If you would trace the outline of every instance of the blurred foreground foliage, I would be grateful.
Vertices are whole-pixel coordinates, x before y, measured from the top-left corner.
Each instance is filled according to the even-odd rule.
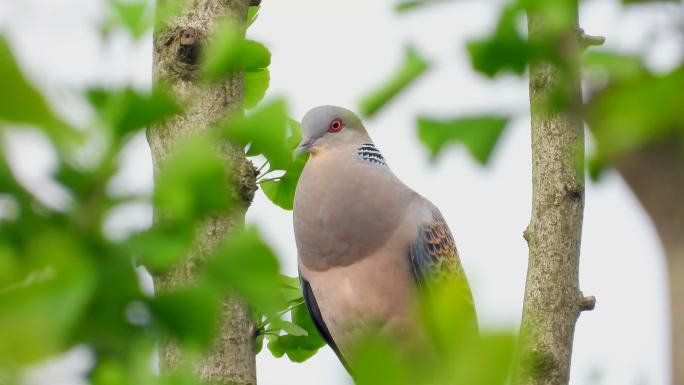
[[[600,39],[589,37],[582,30],[567,31],[576,16],[577,1],[510,0],[502,4],[496,25],[489,35],[469,40],[465,46],[474,70],[490,78],[506,75],[524,76],[531,62],[550,62],[570,73],[579,68],[583,74],[588,96],[581,111],[577,111],[585,120],[592,132],[596,145],[587,162],[593,179],[598,178],[604,168],[630,153],[658,141],[670,140],[682,143],[684,152],[684,120],[681,113],[684,109],[684,62],[662,73],[649,70],[643,57],[606,50],[592,49],[583,54],[581,63],[574,63],[566,56],[567,38],[577,38],[581,49],[586,49],[588,45],[600,44]],[[481,115],[455,116],[444,119],[420,115],[416,120],[418,138],[424,145],[432,161],[453,144],[459,144],[466,148],[476,161],[483,165],[487,164],[505,127],[515,118],[485,111]],[[427,65],[417,66],[415,54],[406,56],[401,72],[361,99],[361,111],[367,116],[373,116],[430,69]],[[541,38],[530,42],[525,29],[527,11],[543,16],[549,26]],[[396,3],[395,10],[402,15],[447,3],[452,0],[403,0]],[[567,92],[559,89],[552,92],[553,97],[548,104],[550,110],[568,108]],[[633,4],[659,1],[623,0],[626,8]],[[519,111],[520,116],[527,116],[529,111]],[[428,60],[420,58],[420,62],[427,64]]]
[[[426,288],[417,304],[416,311],[418,336],[409,335],[389,339],[381,333],[374,333],[372,329],[359,345],[350,361],[356,383],[360,385],[372,385],[449,384],[498,385],[506,384],[512,370],[516,344],[516,340],[513,331],[479,330],[466,281],[459,279],[436,282]]]
[[[7,41],[0,36],[0,71],[3,75],[0,97],[0,331],[0,383],[18,383],[23,370],[82,344],[93,351],[96,362],[88,374],[93,384],[196,384],[190,368],[166,377],[155,376],[150,360],[160,337],[177,339],[186,351],[200,354],[211,347],[221,299],[227,293],[237,293],[252,305],[259,351],[265,343],[273,355],[300,362],[310,358],[324,345],[304,307],[297,279],[281,276],[277,257],[255,227],[249,227],[221,242],[198,274],[197,284],[155,297],[143,292],[135,267],[141,264],[153,272],[165,272],[192,250],[196,225],[218,213],[229,212],[236,203],[231,191],[232,175],[215,149],[218,142],[230,140],[244,145],[248,156],[263,162],[258,182],[267,197],[281,208],[292,210],[293,192],[306,160],[290,157],[301,136],[298,123],[289,117],[286,101],[277,98],[261,104],[269,84],[270,53],[263,44],[243,38],[242,31],[225,22],[203,54],[202,79],[210,83],[244,70],[246,115],[228,116],[207,134],[190,138],[179,146],[160,172],[152,196],[119,196],[109,187],[118,172],[123,148],[146,127],[182,113],[182,105],[160,87],[146,92],[132,88],[93,88],[83,93],[96,118],[88,127],[75,127],[62,118],[23,74]],[[386,341],[371,335],[354,356],[355,378],[359,384],[506,384],[516,343],[511,333],[482,331],[477,337],[467,325],[453,286],[435,290],[419,312],[436,351],[402,355],[398,340]],[[593,163],[596,176],[603,165],[651,141],[683,136],[684,71],[681,65],[665,73],[652,73],[639,58],[606,51],[585,54],[583,64],[590,77],[598,75],[584,112],[598,142]],[[559,60],[553,33],[548,41],[529,43],[518,29],[524,11],[533,6],[556,17],[561,27],[567,16],[561,3],[520,0],[507,4],[492,35],[467,44],[474,68],[488,76],[524,73],[530,60]],[[445,119],[417,118],[419,137],[435,160],[452,142],[464,145],[479,163],[486,164],[510,118],[489,112]],[[18,177],[7,154],[7,131],[26,129],[43,133],[55,151],[57,164],[51,180],[69,196],[64,205],[44,201]],[[428,61],[409,48],[404,63],[388,81],[364,97],[362,112],[372,116],[431,68]],[[108,216],[119,208],[130,203],[153,204],[162,215],[153,228],[114,240],[103,229]],[[111,1],[113,13],[102,29],[105,36],[121,27],[137,39],[155,25],[154,16],[147,2]],[[158,20],[177,14],[179,2],[157,11]],[[406,11],[439,1],[407,1],[397,8]],[[99,151],[87,162],[82,161],[84,149],[95,145]],[[249,25],[256,19],[258,8],[250,8]]]
[[[154,273],[165,272],[193,250],[197,225],[217,214],[230,212],[238,202],[234,199],[231,170],[216,150],[221,142],[232,140],[245,146],[248,155],[267,160],[268,167],[261,182],[268,196],[278,205],[291,209],[295,184],[305,161],[293,161],[291,153],[300,137],[297,124],[289,118],[285,101],[279,98],[260,106],[268,86],[270,54],[262,44],[245,39],[242,32],[227,22],[221,26],[204,54],[202,69],[204,81],[213,82],[239,71],[246,72],[244,109],[254,109],[245,115],[229,116],[204,134],[193,136],[178,145],[158,173],[152,195],[119,195],[110,187],[119,171],[124,148],[147,127],[182,113],[183,104],[161,87],[146,91],[128,87],[94,87],[83,92],[83,99],[91,106],[93,120],[85,127],[75,127],[56,113],[42,93],[30,83],[19,66],[6,39],[0,36],[0,68],[3,74],[3,85],[0,89],[0,146],[0,330],[0,383],[20,383],[23,371],[78,346],[87,346],[96,360],[88,375],[93,384],[193,384],[197,382],[188,367],[168,377],[157,377],[151,361],[159,338],[177,339],[189,356],[202,354],[212,347],[222,297],[231,292],[244,298],[252,307],[260,341],[268,337],[271,350],[299,362],[313,355],[323,344],[302,304],[298,280],[282,276],[277,257],[254,226],[245,228],[219,243],[199,272],[195,284],[153,297],[142,289],[136,266],[142,265]],[[26,129],[46,137],[56,156],[51,182],[67,195],[65,202],[43,201],[32,186],[20,178],[7,152],[11,132]],[[123,27],[135,39],[152,29],[154,19],[147,2],[111,1],[112,15],[103,28],[105,35]],[[151,229],[114,238],[104,230],[108,216],[129,204],[154,205],[160,217]],[[250,23],[256,18],[258,8],[251,8]]]

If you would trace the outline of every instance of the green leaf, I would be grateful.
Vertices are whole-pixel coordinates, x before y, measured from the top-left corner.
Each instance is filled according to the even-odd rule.
[[[254,72],[246,72],[244,75],[244,109],[250,109],[256,107],[264,97],[270,85],[270,73],[268,69],[265,68]]]
[[[205,349],[209,347],[215,334],[219,315],[219,296],[211,289],[202,285],[182,289],[177,291],[158,294],[155,298],[149,300],[149,306],[152,311],[157,322],[169,335],[176,338],[182,343],[190,348]]]
[[[185,0],[165,0],[163,1],[156,1],[155,6],[154,25],[155,31],[159,32],[162,28],[168,24],[170,20],[183,14],[192,4],[192,3]]]
[[[258,354],[262,351],[263,348],[264,336],[263,334],[260,334],[256,337],[255,342],[255,353]]]
[[[403,0],[398,2],[395,6],[395,10],[400,13],[416,10],[425,6],[432,5],[440,3],[444,3],[448,1],[453,1],[451,0]]]
[[[284,356],[285,352],[284,348],[281,346],[280,341],[280,337],[276,337],[271,339],[270,339],[267,345],[268,348],[272,355],[277,358],[280,358]]]
[[[286,354],[291,361],[296,362],[303,362],[315,355],[318,350],[326,344],[318,332],[305,306],[302,302],[291,311],[292,319],[292,323],[298,327],[299,333],[291,333],[284,335],[272,337],[268,345],[269,349],[275,357],[279,358]]]
[[[508,121],[507,117],[492,115],[460,118],[451,120],[437,120],[426,118],[419,118],[417,122],[419,139],[429,150],[431,158],[435,160],[445,147],[453,143],[460,143],[464,145],[478,162],[483,165],[487,163],[496,144]]]
[[[631,81],[643,78],[649,75],[648,71],[638,56],[626,55],[614,52],[604,51],[599,51],[591,50],[584,54],[582,62],[584,68],[590,72],[597,72],[604,77],[607,75],[611,82],[618,82]]]
[[[108,126],[112,128],[117,137],[123,137],[129,133],[155,124],[180,112],[180,107],[170,95],[160,88],[155,88],[151,93],[144,93],[131,88],[126,88],[121,90],[111,91],[103,89],[95,89],[89,90],[87,95],[90,102],[97,110],[99,119]]]
[[[471,292],[467,281],[461,277],[430,282],[428,289],[422,292],[421,311],[422,321],[432,339],[432,343],[445,355],[451,355],[461,353],[463,347],[469,347],[478,337],[478,328],[476,315]]]
[[[518,20],[523,16],[518,13],[518,9],[509,7],[503,10],[494,33],[489,37],[482,39],[469,41],[466,47],[471,59],[471,63],[474,69],[490,77],[493,77],[502,72],[511,72],[520,75],[524,73],[531,53],[530,47],[527,41],[521,34],[518,29]]]
[[[2,86],[0,86],[0,124],[5,123],[33,125],[43,129],[55,142],[58,146],[63,144],[67,141],[75,139],[79,137],[76,131],[58,117],[37,89],[33,87],[25,77],[15,59],[8,42],[4,36],[0,35],[0,74],[2,74]]]
[[[299,326],[291,322],[283,320],[279,318],[274,318],[270,323],[269,330],[281,330],[292,336],[307,336],[308,334],[306,330]]]
[[[114,0],[110,0],[109,4],[113,13],[108,23],[107,29],[114,25],[121,25],[127,29],[133,38],[137,39],[141,37],[152,27],[154,14],[152,9],[149,5],[149,2],[145,0],[132,1]]]
[[[403,64],[389,79],[375,90],[370,92],[362,98],[360,105],[360,109],[363,115],[370,117],[374,115],[395,97],[427,71],[429,67],[429,63],[419,55],[414,48],[407,48]]]
[[[258,17],[259,16],[260,6],[250,6],[248,10],[248,12],[246,20],[246,26],[247,28],[251,27]]]
[[[412,379],[411,366],[405,364],[401,361],[394,344],[377,336],[369,336],[356,350],[351,358],[353,359],[351,364],[355,370],[355,382],[359,385],[407,385],[417,383]]]
[[[221,288],[235,291],[248,301],[254,307],[263,313],[270,314],[277,312],[282,302],[281,279],[277,257],[270,247],[264,242],[256,228],[248,227],[247,229],[231,236],[217,251],[214,258],[209,262],[204,270],[204,276],[215,285]]]
[[[326,343],[319,333],[304,303],[301,303],[292,310],[292,322],[299,326],[306,331],[307,335],[302,337],[302,341],[301,345],[309,349],[317,349],[326,345]]]
[[[36,233],[21,255],[25,270],[21,279],[9,286],[0,287],[0,340],[0,368],[16,368],[45,359],[68,348],[72,336],[94,293],[96,276],[88,255],[77,238],[68,233],[56,229]]]
[[[250,144],[249,156],[261,154],[268,160],[272,170],[287,170],[292,164],[292,154],[288,148],[286,135],[288,118],[285,100],[277,99],[262,106],[243,118],[229,120],[225,125],[223,130],[228,138],[242,145]]]
[[[271,61],[271,55],[268,49],[262,44],[255,41],[245,39],[243,30],[237,26],[233,22],[227,21],[220,24],[215,35],[210,40],[205,52],[203,60],[203,76],[208,81],[217,81],[233,74],[239,71],[255,72],[268,67]]]
[[[186,254],[189,249],[194,236],[193,230],[192,226],[171,226],[161,223],[157,223],[153,228],[141,233],[135,235],[126,242],[126,246],[132,255],[138,258],[139,263],[147,268],[152,273],[161,273],[171,268]]]
[[[591,98],[587,105],[585,117],[596,140],[598,163],[610,163],[620,155],[666,137],[676,132],[684,132],[684,99],[681,95],[684,88],[684,65],[664,75],[642,77],[628,82],[619,82],[611,85]]]
[[[161,167],[155,189],[154,203],[164,219],[169,218],[176,223],[187,221],[191,222],[213,213],[223,212],[228,209],[233,201],[232,194],[231,180],[224,162],[217,153],[216,144],[208,137],[195,136],[177,145],[175,149]]]
[[[458,354],[457,364],[443,371],[443,376],[449,379],[453,379],[454,383],[463,383],[483,385],[496,385],[505,384],[510,375],[515,351],[515,335],[510,332],[487,332]]]
[[[278,206],[286,210],[293,210],[294,197],[297,184],[307,160],[302,157],[294,160],[293,165],[284,175],[275,180],[267,180],[260,183],[261,188],[269,200]]]
[[[285,173],[281,176],[273,180],[266,180],[260,183],[260,187],[269,200],[278,206],[286,210],[292,210],[293,206],[296,187],[299,179],[308,159],[308,153],[307,155],[298,157],[292,160]],[[290,135],[286,141],[287,153],[291,154],[302,139],[300,124],[296,121],[289,119]]]

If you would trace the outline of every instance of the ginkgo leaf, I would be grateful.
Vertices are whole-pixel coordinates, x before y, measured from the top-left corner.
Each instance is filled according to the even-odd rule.
[[[430,64],[422,57],[421,57],[415,49],[409,47],[406,51],[403,63],[399,69],[385,82],[362,98],[360,105],[361,113],[369,118],[374,115],[382,108],[428,70]]]
[[[480,164],[486,164],[500,136],[509,121],[507,117],[492,115],[484,115],[486,116],[467,117],[449,120],[440,120],[425,118],[419,118],[417,122],[419,139],[428,149],[433,160],[449,145],[455,143],[462,143]]]

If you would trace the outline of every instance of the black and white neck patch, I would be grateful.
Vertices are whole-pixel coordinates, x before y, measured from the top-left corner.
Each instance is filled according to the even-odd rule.
[[[374,164],[382,166],[387,166],[384,158],[380,152],[373,143],[364,143],[359,147],[357,149],[357,156],[362,160]]]

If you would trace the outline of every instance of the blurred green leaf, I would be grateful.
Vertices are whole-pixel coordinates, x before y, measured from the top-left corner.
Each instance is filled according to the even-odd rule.
[[[464,347],[469,347],[478,336],[478,327],[476,314],[470,289],[466,280],[459,277],[452,279],[434,282],[422,293],[421,310],[422,320],[432,338],[433,342],[442,354],[449,356],[456,354]]]
[[[153,228],[141,233],[135,235],[126,242],[126,245],[131,254],[137,258],[139,263],[144,266],[153,273],[162,272],[174,266],[188,251],[193,239],[194,234],[192,226],[171,226],[161,223],[157,223]]]
[[[187,10],[192,4],[192,3],[185,0],[165,0],[163,1],[155,1],[154,30],[158,31],[168,23],[172,19],[179,16]]]
[[[167,92],[157,87],[151,93],[144,93],[131,88],[126,89],[111,91],[103,89],[93,89],[88,91],[88,99],[97,110],[99,119],[113,129],[117,137],[122,137],[131,132],[153,125],[180,112],[180,107]]]
[[[656,140],[662,139],[674,132],[684,132],[684,99],[681,94],[684,87],[684,65],[667,74],[641,77],[629,82],[623,82],[612,84],[592,97],[587,104],[585,117],[591,128],[597,144],[596,162],[604,163],[613,161],[619,155],[639,148]]]
[[[250,227],[231,236],[216,252],[214,258],[208,262],[203,274],[210,282],[219,287],[237,292],[258,310],[266,314],[271,314],[277,312],[282,302],[281,285],[281,278],[279,272],[279,265],[276,255],[272,250],[262,239],[256,228]]]
[[[292,153],[288,150],[287,139],[287,125],[288,119],[286,102],[280,98],[266,103],[245,117],[229,120],[224,127],[224,131],[228,138],[242,145],[250,144],[249,156],[261,154],[268,160],[271,170],[287,170],[292,163]]]
[[[419,139],[429,150],[431,157],[434,161],[445,147],[453,143],[460,143],[464,145],[478,162],[483,165],[487,163],[494,148],[500,136],[509,121],[507,117],[492,115],[484,115],[473,117],[467,117],[450,120],[437,120],[426,118],[419,118],[417,122]]]
[[[32,86],[25,77],[15,59],[8,42],[4,36],[0,35],[0,74],[2,74],[2,86],[0,86],[0,123],[23,124],[36,126],[43,129],[56,143],[60,148],[66,141],[78,138],[78,133],[56,115],[38,90]]]
[[[139,0],[135,1],[125,0],[110,0],[109,3],[112,13],[104,28],[106,33],[115,26],[121,25],[128,30],[133,38],[137,39],[143,36],[153,25],[154,13],[152,8],[147,0]]]
[[[593,153],[588,156],[586,163],[590,179],[595,182],[599,181],[605,169],[606,164],[603,160],[599,158],[597,154]]]
[[[395,10],[400,13],[411,11],[421,8],[428,5],[443,3],[453,0],[403,0],[398,2],[395,6]]]
[[[86,253],[78,240],[66,233],[55,230],[36,234],[22,256],[25,262],[29,263],[21,280],[9,286],[0,287],[0,341],[0,368],[17,368],[46,358],[68,348],[71,336],[78,322],[85,312],[86,306],[93,293],[95,275]]]
[[[597,71],[603,72],[604,77],[611,82],[621,82],[634,80],[648,76],[648,71],[643,64],[640,58],[636,56],[627,55],[606,51],[600,51],[590,50],[584,54],[582,62],[584,68],[590,72]]]
[[[221,212],[229,208],[232,202],[231,191],[231,182],[225,163],[219,156],[214,143],[207,137],[195,136],[178,145],[165,162],[159,172],[159,176],[155,188],[154,202],[162,217],[169,217],[175,222],[199,219],[209,214]]]
[[[201,285],[197,285],[172,292],[160,293],[154,298],[149,300],[149,305],[157,321],[170,336],[175,338],[188,347],[205,350],[209,347],[215,334],[219,315],[219,297],[211,288]]]
[[[265,68],[260,70],[252,72],[246,72],[244,75],[244,109],[250,109],[256,107],[264,97],[270,85],[270,74],[269,69]]]
[[[205,79],[209,81],[216,81],[231,75],[239,71],[254,72],[265,69],[270,65],[271,59],[271,55],[269,51],[263,44],[250,40],[245,39],[243,30],[232,22],[227,21],[220,24],[215,35],[210,40],[205,52],[204,58],[203,73]]]
[[[383,339],[378,336],[369,336],[353,355],[351,365],[355,371],[355,381],[357,385],[411,385],[416,384],[415,379],[411,372],[411,365],[406,365],[399,356],[397,347],[389,340]]]
[[[531,52],[528,42],[521,34],[518,29],[518,20],[522,17],[517,8],[512,7],[508,7],[503,10],[494,33],[490,36],[483,39],[469,41],[466,47],[471,59],[471,63],[474,69],[490,77],[493,77],[502,72],[512,72],[519,75],[523,74],[526,68]]]
[[[12,248],[9,244],[4,243],[0,243],[0,288],[10,285],[20,274],[20,264],[16,250]]]
[[[475,341],[458,356],[456,365],[444,369],[442,375],[456,383],[486,385],[501,385],[506,384],[512,367],[515,350],[515,334],[508,332],[484,333],[479,339]]]
[[[428,70],[429,64],[426,60],[421,57],[415,49],[409,47],[406,51],[404,61],[401,67],[383,84],[363,97],[360,104],[361,113],[369,118],[374,115],[395,97]]]

